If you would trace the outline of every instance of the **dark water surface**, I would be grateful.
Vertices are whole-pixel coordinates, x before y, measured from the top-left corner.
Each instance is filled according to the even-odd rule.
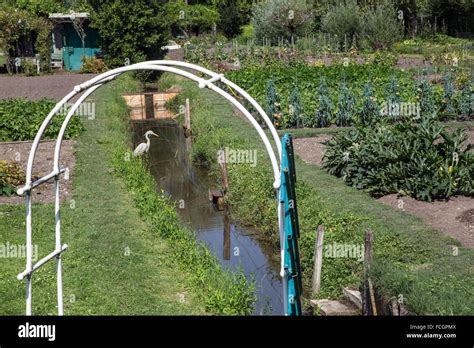
[[[268,244],[258,240],[258,233],[254,230],[230,221],[230,232],[225,239],[224,232],[224,213],[215,209],[209,200],[208,193],[209,188],[218,189],[217,184],[211,182],[207,173],[199,167],[195,167],[188,159],[188,153],[186,149],[186,142],[181,125],[173,121],[144,121],[132,123],[134,147],[145,140],[144,135],[146,131],[151,130],[158,134],[159,138],[151,137],[151,145],[149,153],[152,172],[160,189],[178,203],[180,216],[195,232],[197,239],[204,241],[217,257],[222,265],[233,270],[242,269],[249,280],[254,278],[258,299],[256,305],[255,314],[260,315],[270,314],[281,315],[283,311],[281,279],[278,274],[279,262],[275,257],[274,252]]]

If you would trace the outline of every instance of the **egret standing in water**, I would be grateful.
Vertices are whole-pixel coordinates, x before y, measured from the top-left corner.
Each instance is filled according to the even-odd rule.
[[[144,136],[147,140],[147,142],[145,143],[141,143],[135,148],[134,152],[134,156],[140,156],[149,151],[150,145],[150,136],[153,135],[157,137],[158,137],[158,135],[152,131],[147,131]]]

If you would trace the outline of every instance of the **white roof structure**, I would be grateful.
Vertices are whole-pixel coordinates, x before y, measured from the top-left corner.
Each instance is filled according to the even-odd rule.
[[[66,20],[84,19],[89,18],[90,14],[86,12],[71,12],[69,13],[53,13],[49,15],[49,19]]]

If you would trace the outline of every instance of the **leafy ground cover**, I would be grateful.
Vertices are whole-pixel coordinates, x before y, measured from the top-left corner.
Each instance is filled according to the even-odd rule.
[[[37,101],[32,101],[21,98],[13,99],[0,100],[0,141],[16,141],[29,140],[34,138],[40,126],[44,119],[57,102],[49,99],[44,99]],[[83,129],[82,119],[78,117],[74,117],[70,123],[65,135],[65,139],[69,139],[77,137]],[[61,116],[53,119],[51,125],[47,129],[44,135],[44,139],[49,139],[56,138],[66,114],[65,113]]]

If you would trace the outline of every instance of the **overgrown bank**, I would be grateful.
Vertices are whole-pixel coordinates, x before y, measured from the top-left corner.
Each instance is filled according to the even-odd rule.
[[[304,285],[308,291],[312,273],[314,243],[316,227],[321,224],[326,228],[325,245],[341,245],[362,246],[364,230],[371,227],[375,233],[375,254],[373,272],[374,281],[380,293],[387,297],[401,298],[410,311],[417,314],[472,314],[473,303],[472,250],[459,247],[459,243],[424,225],[418,218],[386,207],[375,201],[366,194],[345,186],[343,182],[315,167],[297,161],[299,180],[297,189],[301,231],[300,245]],[[245,164],[229,164],[231,200],[234,214],[243,221],[258,227],[267,238],[277,243],[277,232],[274,193],[272,187],[272,176],[269,162],[256,133],[242,118],[236,116],[232,107],[210,91],[200,90],[193,83],[165,75],[162,79],[162,88],[178,83],[185,88],[180,98],[189,97],[192,101],[193,158],[208,167],[217,178],[218,169],[216,164],[218,150],[227,147],[231,149],[258,149],[258,163],[256,167]],[[360,260],[348,257],[336,257],[325,253],[323,264],[322,289],[318,297],[340,298],[343,285],[359,287],[362,267]],[[457,253],[453,253],[453,245],[458,246]]]
[[[124,181],[142,218],[158,236],[167,240],[172,257],[179,266],[180,270],[190,274],[190,285],[198,293],[200,298],[205,304],[206,312],[217,314],[230,314],[244,315],[252,313],[255,299],[253,285],[249,283],[242,272],[233,273],[222,269],[217,260],[203,243],[196,240],[193,231],[187,228],[181,223],[173,202],[162,194],[158,194],[155,180],[149,170],[146,158],[134,157],[131,150],[128,146],[130,134],[127,129],[121,127],[109,149],[114,149],[113,162],[113,167]],[[114,106],[117,110],[109,108],[105,109],[106,117],[115,121],[117,113],[128,119],[128,110],[120,92],[116,92],[111,95],[114,99]]]

